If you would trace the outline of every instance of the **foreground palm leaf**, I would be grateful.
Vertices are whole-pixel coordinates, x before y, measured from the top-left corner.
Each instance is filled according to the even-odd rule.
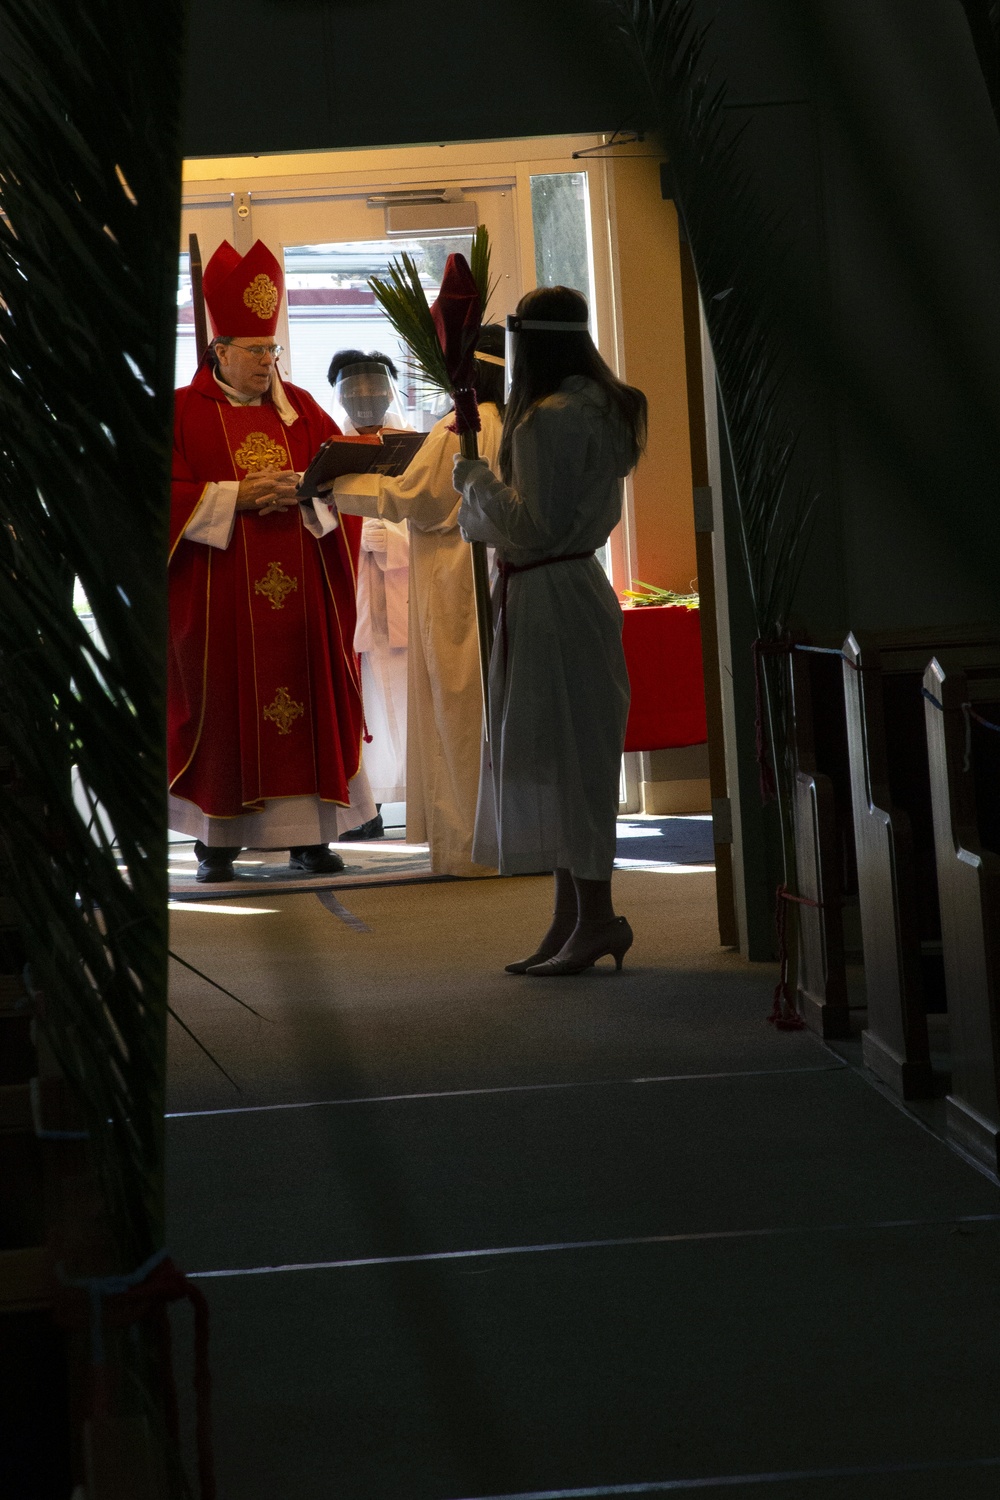
[[[808,478],[790,481],[796,446],[790,419],[788,354],[777,315],[785,246],[782,228],[761,209],[754,186],[737,161],[738,136],[726,119],[724,89],[713,84],[702,60],[708,31],[695,29],[691,0],[604,0],[615,27],[627,44],[647,92],[647,104],[668,148],[677,204],[689,241],[715,359],[724,431],[735,486],[740,543],[754,616],[759,680],[776,782],[784,886],[796,891],[794,838],[791,812],[793,773],[788,718],[787,632],[810,536],[815,491]],[[768,791],[762,766],[762,789]]]
[[[59,0],[6,0],[2,17],[0,154],[0,535],[0,737],[12,764],[0,806],[4,883],[16,906],[41,1024],[84,1116],[114,1264],[128,1273],[163,1245],[163,1140],[167,949],[164,712],[165,562],[180,183],[178,131],[183,0],[166,0],[151,12],[119,0],[68,7]],[[149,1375],[151,1354],[144,1332],[113,1347],[128,1364],[130,1399],[156,1406]],[[74,611],[74,578],[93,614],[93,635]]]

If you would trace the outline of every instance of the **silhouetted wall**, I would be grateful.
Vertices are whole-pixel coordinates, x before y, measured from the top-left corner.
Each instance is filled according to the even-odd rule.
[[[216,155],[425,143],[609,130],[634,123],[639,94],[614,35],[609,7],[598,0],[501,0],[491,5],[448,0],[195,0],[191,10],[185,154]]]
[[[794,251],[785,268],[778,316],[803,387],[795,394],[804,435],[802,471],[812,464],[820,497],[815,544],[801,591],[800,612],[810,624],[875,628],[991,619],[1000,623],[996,560],[1000,543],[1000,133],[963,9],[949,0],[873,0],[861,7],[833,0],[703,0],[698,15],[713,22],[707,46],[726,82],[733,121],[745,126],[739,154]]]
[[[845,7],[840,0],[697,0],[697,19],[711,22],[707,50],[740,140],[739,155],[792,248],[778,310],[795,370],[788,406],[801,437],[797,472],[818,491],[815,540],[801,591],[801,614],[816,629],[893,626],[1000,614],[993,561],[999,552],[1000,393],[1000,137],[964,11],[954,0],[877,0]],[[189,155],[254,153],[610,129],[643,124],[645,99],[603,0],[504,0],[473,7],[437,0],[200,0],[192,9],[185,147]]]

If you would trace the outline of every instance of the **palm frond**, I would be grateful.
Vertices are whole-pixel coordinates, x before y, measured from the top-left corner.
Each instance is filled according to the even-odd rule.
[[[481,321],[485,323],[489,304],[499,282],[499,277],[490,280],[491,248],[488,231],[484,225],[479,225],[474,236],[471,249],[470,269],[478,287],[481,303]]]
[[[369,278],[369,286],[394,329],[407,346],[414,361],[428,385],[445,392],[451,392],[451,381],[425,292],[420,280],[416,264],[409,254],[404,253],[399,261],[390,261],[388,268],[388,280],[376,277]]]
[[[790,489],[789,480],[795,449],[785,396],[793,377],[774,311],[785,248],[782,224],[760,207],[753,182],[739,164],[740,131],[727,124],[724,89],[713,81],[703,61],[709,27],[696,28],[690,0],[606,0],[617,31],[624,37],[645,86],[647,101],[667,146],[709,327],[736,480],[741,542],[759,638],[770,639],[786,630],[808,540],[816,487],[807,479]]]
[[[388,264],[388,280],[372,276],[367,283],[392,326],[409,350],[411,368],[425,385],[448,394],[453,393],[453,383],[416,264],[411,256],[405,253]],[[480,322],[485,320],[486,311],[500,278],[490,279],[491,250],[488,230],[481,224],[472,239],[470,269],[479,293],[481,308]]]
[[[685,227],[709,329],[734,488],[739,539],[758,640],[768,644],[785,639],[808,549],[819,494],[797,447],[792,390],[796,381],[779,313],[783,267],[788,250],[784,224],[760,205],[754,182],[741,163],[741,130],[730,123],[724,89],[714,80],[704,58],[711,27],[696,28],[691,0],[604,0],[615,27],[632,54],[649,111],[668,149],[679,214]],[[794,849],[790,831],[791,765],[787,750],[787,675],[783,658],[764,651],[760,662],[773,764],[777,775],[786,884],[794,889]]]
[[[633,579],[631,588],[623,590],[623,596],[637,606],[667,605],[695,609],[700,607],[700,597],[693,587],[691,592],[685,594]]]

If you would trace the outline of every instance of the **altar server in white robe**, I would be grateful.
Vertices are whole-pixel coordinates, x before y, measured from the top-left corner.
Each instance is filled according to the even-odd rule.
[[[452,463],[460,447],[450,414],[436,424],[403,475],[396,479],[370,475],[345,476],[335,481],[334,497],[340,511],[404,523],[409,527],[409,620],[406,829],[408,842],[429,842],[433,872],[465,877],[495,874],[495,859],[484,863],[473,860],[472,843],[479,783],[482,724],[482,699],[470,549],[457,528],[459,499],[452,482]],[[504,330],[498,325],[488,325],[480,332],[475,369],[481,420],[480,451],[494,464],[499,454],[504,393]]]
[[[376,805],[375,817],[340,835],[342,840],[360,840],[383,837],[382,803],[406,801],[408,590],[408,532],[405,524],[376,516],[363,520],[357,579],[357,625],[353,645],[360,658],[363,698],[367,735],[362,758]],[[381,352],[346,349],[334,355],[328,371],[338,423],[346,434],[370,434],[407,428],[396,384],[397,370],[392,360]]]
[[[609,954],[619,969],[633,936],[626,918],[615,915],[611,895],[621,763],[629,701],[620,604],[596,555],[621,517],[622,480],[636,464],[645,441],[646,401],[642,393],[617,381],[589,337],[587,300],[576,290],[540,287],[523,298],[508,325],[511,384],[496,475],[484,460],[455,460],[455,487],[464,495],[458,519],[463,534],[497,548],[499,615],[490,671],[490,776],[483,776],[473,855],[510,875],[550,869],[556,874],[553,920],[534,954],[507,966],[508,971],[546,977],[579,972]]]

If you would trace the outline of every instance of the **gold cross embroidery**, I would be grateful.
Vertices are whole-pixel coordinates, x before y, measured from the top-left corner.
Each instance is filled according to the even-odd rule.
[[[288,454],[286,449],[262,430],[249,433],[234,455],[236,465],[251,474],[265,468],[284,468],[288,461]]]
[[[257,274],[249,285],[243,290],[243,303],[249,308],[262,320],[270,319],[277,308],[280,298],[278,287],[264,272]]]
[[[273,702],[263,709],[263,717],[273,722],[277,727],[280,735],[289,735],[294,721],[304,715],[304,705],[292,699],[287,688],[283,686],[278,689]]]
[[[285,573],[278,562],[272,561],[262,579],[255,582],[255,592],[266,597],[274,609],[281,609],[289,593],[298,590],[298,579]]]

